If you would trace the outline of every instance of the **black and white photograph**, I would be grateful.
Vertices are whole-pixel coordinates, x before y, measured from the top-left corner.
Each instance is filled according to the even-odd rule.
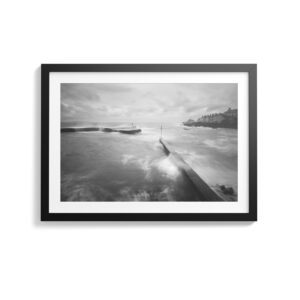
[[[238,186],[238,83],[215,83],[60,83],[61,125],[61,202],[79,202],[97,201],[101,202],[122,201],[146,202],[183,201],[226,201],[234,202],[239,201]]]
[[[212,65],[125,65],[50,65],[42,65],[42,191],[41,219],[46,220],[153,221],[163,221],[256,220],[256,65]]]

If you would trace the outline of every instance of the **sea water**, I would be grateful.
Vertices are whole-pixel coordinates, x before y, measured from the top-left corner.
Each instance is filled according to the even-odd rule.
[[[61,133],[61,201],[68,201],[202,201],[197,192],[189,180],[176,166],[166,154],[158,139],[162,136],[172,147],[195,171],[204,181],[214,189],[219,185],[232,186],[237,195],[237,129],[216,129],[204,127],[186,127],[180,124],[169,124],[145,123],[136,125],[143,130],[138,134],[125,134],[114,132],[104,132],[100,131],[88,132]],[[113,123],[102,123],[75,122],[71,123],[63,123],[61,127],[76,127],[92,126],[107,127],[127,126],[131,124]]]

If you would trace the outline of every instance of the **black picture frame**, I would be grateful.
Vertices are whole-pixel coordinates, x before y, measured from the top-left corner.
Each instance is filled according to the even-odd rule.
[[[257,221],[257,64],[42,64],[41,67],[41,221]],[[49,116],[49,77],[51,72],[247,72],[249,80],[249,164],[249,211],[246,213],[49,213],[49,120],[51,116]]]

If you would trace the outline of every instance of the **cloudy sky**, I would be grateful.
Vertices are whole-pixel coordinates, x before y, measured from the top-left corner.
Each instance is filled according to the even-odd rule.
[[[228,107],[237,108],[237,84],[233,83],[219,83],[215,84],[207,83],[177,83],[173,84],[165,83],[156,84],[148,83],[143,84],[95,83],[63,83],[61,86],[61,118],[62,122],[73,121],[112,122],[183,122],[190,118],[194,119],[198,119],[201,115],[225,111]]]

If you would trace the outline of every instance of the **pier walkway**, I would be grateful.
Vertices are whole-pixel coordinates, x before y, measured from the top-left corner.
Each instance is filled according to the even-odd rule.
[[[166,141],[161,138],[159,140],[163,147],[166,153],[170,156],[172,160],[176,165],[187,177],[199,193],[205,200],[203,201],[224,201],[221,197],[217,195],[201,177],[185,162],[181,156],[177,153],[172,148]]]

